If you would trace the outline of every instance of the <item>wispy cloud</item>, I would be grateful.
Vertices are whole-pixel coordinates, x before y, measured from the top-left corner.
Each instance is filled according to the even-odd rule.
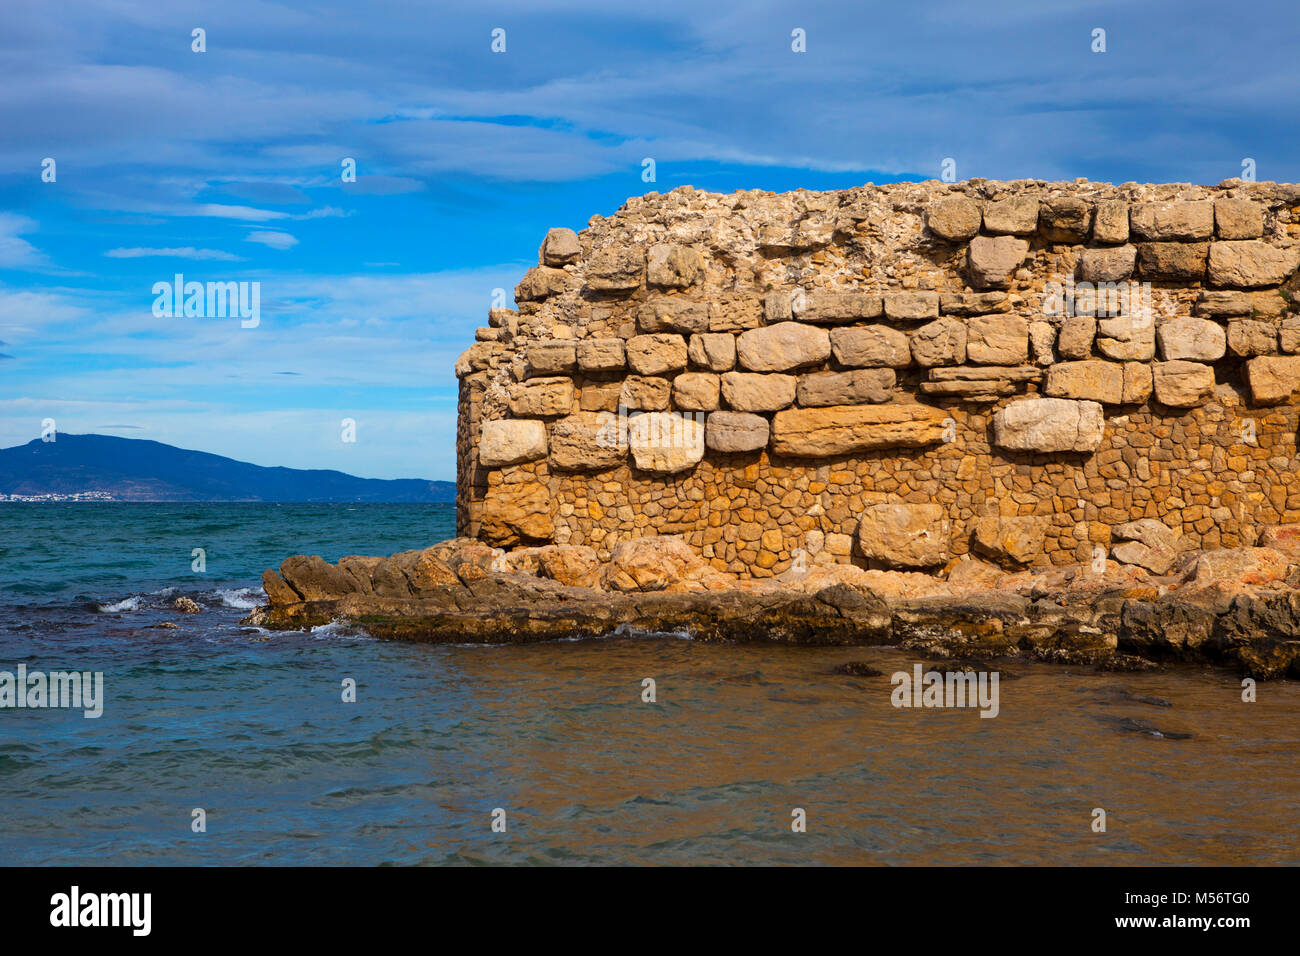
[[[248,234],[246,241],[258,243],[277,250],[286,250],[298,244],[299,240],[290,234],[278,231],[255,231]]]
[[[155,248],[145,247],[116,248],[105,251],[104,256],[111,258],[128,259],[156,257],[177,258],[195,260],[234,261],[244,261],[241,257],[219,250],[188,247]]]

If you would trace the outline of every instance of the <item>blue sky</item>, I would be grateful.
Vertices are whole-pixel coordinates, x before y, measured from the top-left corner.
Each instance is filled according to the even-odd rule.
[[[269,465],[336,468],[367,477],[454,478],[455,356],[471,342],[497,287],[512,290],[550,225],[580,229],[593,214],[611,214],[628,196],[688,184],[707,190],[821,188],[938,177],[943,158],[955,158],[959,177],[1219,182],[1254,158],[1259,180],[1299,179],[1295,0],[1232,5],[1204,2],[1030,2],[647,4],[592,2],[459,4],[111,2],[10,5],[0,44],[0,447],[30,441],[49,417],[64,431],[144,437]],[[245,330],[236,319],[154,317],[152,286],[181,272],[191,281],[260,281],[262,324]],[[357,442],[341,442],[341,419],[357,421]],[[342,183],[340,162],[356,159],[357,183]],[[642,158],[655,158],[657,182],[642,182]],[[56,159],[57,181],[41,182],[43,158]],[[206,53],[191,51],[193,28],[206,29]],[[506,30],[506,52],[491,52],[493,28]],[[807,53],[791,51],[793,29],[805,30]],[[1106,53],[1091,52],[1095,28],[1106,30]]]

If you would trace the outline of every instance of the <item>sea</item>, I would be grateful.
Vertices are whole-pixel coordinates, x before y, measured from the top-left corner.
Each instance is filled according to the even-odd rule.
[[[895,707],[893,675],[930,663],[898,649],[703,645],[686,633],[634,634],[516,646],[429,645],[380,641],[337,622],[305,631],[273,632],[239,623],[264,598],[259,575],[291,554],[391,554],[454,536],[454,509],[444,505],[0,503],[0,673],[74,671],[102,675],[101,716],[70,708],[0,706],[0,865],[535,865],[1300,864],[1300,687],[1289,681],[1259,683],[1252,696],[1235,672],[1182,665],[1151,673],[1116,673],[1014,660],[997,663],[999,707],[991,720],[970,707]],[[180,613],[172,604],[182,595],[198,603],[199,614]],[[882,673],[862,677],[841,670],[856,661]]]

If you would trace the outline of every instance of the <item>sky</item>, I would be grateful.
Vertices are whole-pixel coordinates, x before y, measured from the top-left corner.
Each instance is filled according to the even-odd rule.
[[[72,0],[7,6],[0,35],[0,448],[29,442],[51,418],[59,431],[147,438],[267,465],[337,469],[365,477],[455,479],[456,356],[472,342],[498,288],[510,295],[550,226],[582,228],[593,214],[611,215],[628,197],[688,185],[710,190],[820,188],[939,178],[945,158],[955,160],[957,178],[1219,183],[1253,160],[1257,180],[1300,180],[1295,0],[1140,2],[1065,0],[804,3],[596,2],[451,3]],[[259,282],[260,322],[247,329],[238,317],[156,315],[154,286],[181,273],[187,282]],[[643,159],[654,159],[655,182],[643,181]],[[355,160],[356,182],[344,182],[344,160]]]

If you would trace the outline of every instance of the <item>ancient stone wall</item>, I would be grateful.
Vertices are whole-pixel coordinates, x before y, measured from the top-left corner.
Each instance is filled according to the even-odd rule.
[[[603,559],[621,539],[679,533],[719,570],[765,578],[800,562],[938,569],[971,549],[1010,566],[1062,564],[1107,557],[1150,567],[1171,551],[1253,544],[1260,526],[1300,521],[1300,467],[1296,453],[1300,364],[1300,187],[1232,180],[1216,186],[974,181],[907,183],[830,192],[712,194],[684,188],[629,200],[612,218],[594,217],[581,233],[553,228],[515,293],[518,310],[495,309],[459,362],[458,509],[460,532],[500,546],[546,543],[593,546]]]

